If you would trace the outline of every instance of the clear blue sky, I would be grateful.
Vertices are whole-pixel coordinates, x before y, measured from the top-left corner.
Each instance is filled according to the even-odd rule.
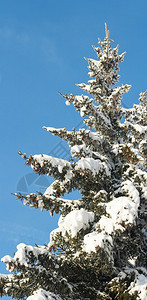
[[[53,0],[21,0],[0,0],[0,6],[0,123],[1,128],[0,147],[0,184],[1,188],[0,199],[0,257],[7,254],[11,255],[15,252],[17,243],[23,242],[34,245],[34,243],[43,244],[49,242],[49,232],[56,227],[57,220],[50,217],[48,213],[25,207],[10,194],[17,191],[18,187],[27,188],[29,192],[41,189],[47,183],[44,178],[43,183],[37,183],[38,179],[33,177],[31,169],[25,166],[21,157],[16,153],[20,150],[28,154],[49,153],[59,142],[58,138],[53,137],[41,128],[42,126],[65,127],[70,130],[81,121],[79,114],[71,107],[65,105],[63,99],[58,95],[57,91],[64,93],[81,93],[81,89],[76,88],[75,83],[87,82],[88,78],[87,62],[82,57],[96,57],[91,45],[97,45],[97,37],[104,38],[104,23],[107,22],[111,37],[114,41],[114,47],[118,42],[121,52],[127,51],[124,63],[120,65],[121,83],[127,83],[132,85],[131,91],[123,100],[126,106],[130,107],[137,102],[139,93],[146,90],[147,60],[146,52],[147,46],[147,0],[138,1],[130,0],[107,0],[103,1],[95,0]],[[5,272],[5,266],[1,263],[0,273]],[[23,186],[25,181],[27,187]]]

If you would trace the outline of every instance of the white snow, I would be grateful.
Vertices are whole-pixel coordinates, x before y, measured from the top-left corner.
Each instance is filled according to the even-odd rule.
[[[102,142],[102,140],[101,136],[98,135],[98,133],[89,131],[90,130],[85,130],[85,133],[89,133],[89,137],[94,140],[101,142]]]
[[[36,160],[40,165],[42,167],[44,166],[44,162],[47,161],[51,164],[53,168],[56,167],[58,168],[59,173],[62,173],[64,167],[68,167],[69,170],[68,175],[69,179],[71,176],[71,171],[70,173],[71,167],[71,166],[70,162],[66,161],[66,160],[50,156],[43,154],[39,154],[41,155],[35,155],[33,156],[34,160]],[[34,168],[33,164],[32,167],[33,168]]]
[[[93,59],[89,58],[91,59],[87,59],[94,64],[97,68],[100,68],[101,62],[101,61]],[[91,72],[90,71],[90,73],[91,73]],[[88,72],[88,74],[89,74],[89,73]]]
[[[137,257],[133,257],[133,258],[128,259],[128,262],[133,266],[135,266]]]
[[[81,88],[85,91],[88,92],[90,92],[90,85],[83,83],[79,84],[76,85]]]
[[[120,223],[120,225],[123,221],[126,224],[133,224],[138,214],[138,211],[136,205],[132,199],[128,197],[122,196],[121,197],[115,198],[113,200],[106,204],[106,212],[111,216],[115,223]]]
[[[147,172],[145,171],[140,170],[142,169],[137,169],[135,170],[138,176],[143,178],[144,182],[147,182]]]
[[[142,274],[139,274],[137,271],[136,277],[137,277],[134,282],[132,282],[129,288],[129,294],[133,294],[136,290],[139,294],[139,297],[135,298],[137,299],[146,300],[147,298],[147,276],[146,276]]]
[[[123,191],[127,191],[127,192],[130,198],[131,197],[133,200],[135,204],[136,202],[136,207],[137,209],[140,203],[140,200],[139,193],[135,186],[134,185],[130,180],[127,180],[123,182],[122,185],[122,189]]]
[[[87,148],[85,144],[80,144],[82,145],[75,145],[71,147],[71,154],[73,157],[78,155],[81,153],[83,155],[84,153],[84,156],[93,156],[91,155],[95,152],[92,152],[89,148],[88,146]]]
[[[128,268],[124,270],[124,272],[121,271],[118,275],[118,277],[112,278],[114,279],[110,282],[117,281],[121,280],[119,279],[121,278],[125,280],[125,279],[128,274],[135,273],[135,278],[133,282],[132,281],[129,287],[128,286],[127,293],[128,291],[131,296],[136,290],[138,293],[140,295],[135,298],[137,300],[146,300],[147,298],[147,270],[145,268],[141,268],[141,274],[139,268]]]
[[[97,113],[97,117],[101,118],[108,127],[112,128],[112,123],[111,125],[110,119],[107,118],[103,113],[98,110],[95,112]]]
[[[46,253],[47,251],[44,246],[35,247],[27,245],[23,243],[21,243],[17,245],[17,252],[15,254],[13,259],[11,256],[7,255],[2,258],[1,261],[5,263],[8,263],[7,268],[10,272],[13,271],[13,264],[11,268],[10,267],[9,263],[15,264],[16,265],[18,264],[23,265],[27,267],[29,266],[29,259],[27,257],[27,253],[32,252],[37,259],[38,257],[38,255],[41,254]]]
[[[78,153],[80,153],[83,149],[85,145],[83,144],[81,145],[75,145],[71,147],[71,152],[72,156],[73,156]]]
[[[75,97],[76,101],[77,101],[82,104],[84,104],[82,103],[90,100],[88,96],[84,95],[86,96],[82,95],[76,95]]]
[[[63,235],[65,235],[67,231],[71,236],[72,237],[76,236],[78,232],[82,229],[85,229],[89,227],[91,222],[95,221],[94,220],[94,214],[93,212],[89,212],[82,208],[80,210],[76,210],[72,211],[64,217],[61,216],[58,223],[59,227],[61,230]]]
[[[82,208],[80,210],[76,210],[72,211],[64,217],[62,216],[60,216],[58,223],[59,228],[56,229],[51,232],[50,237],[50,241],[49,245],[50,247],[53,243],[53,239],[55,238],[57,232],[62,234],[62,236],[66,236],[66,233],[68,233],[72,238],[75,237],[80,230],[83,229],[89,228],[91,222],[92,223],[94,220],[94,214],[93,212],[89,212]]]
[[[143,196],[146,200],[147,198],[147,187],[142,187],[142,190]]]
[[[91,77],[94,77],[94,73],[95,72],[91,71],[89,73],[88,71],[88,75]]]
[[[113,200],[106,204],[106,211],[112,218],[115,224],[116,223],[117,225],[117,223],[121,224],[123,221],[126,225],[127,224],[131,223],[132,225],[134,223],[136,218],[138,215],[138,208],[140,204],[140,200],[139,193],[134,185],[130,180],[127,180],[122,183],[122,190],[129,195],[127,196],[129,197],[123,196],[116,198],[113,199]]]
[[[109,251],[109,247],[111,248],[112,243],[112,238],[109,234],[108,236],[105,231],[103,231],[99,233],[95,231],[92,232],[84,236],[83,251],[88,252],[86,253],[97,252],[99,248],[104,248],[104,245],[107,249],[105,250]]]
[[[112,148],[113,153],[116,155],[118,155],[118,153],[122,153],[122,148],[123,144],[121,144],[115,143]]]
[[[146,127],[138,124],[134,124],[133,127],[136,128],[134,129],[140,133],[140,134],[145,133]]]
[[[98,223],[95,226],[96,228],[101,230],[101,232],[95,231],[92,232],[86,235],[85,235],[83,243],[83,251],[89,253],[93,251],[94,252],[98,251],[99,248],[104,248],[105,246],[105,250],[110,253],[113,243],[112,239],[111,234],[113,234],[115,230],[117,230],[124,231],[124,227],[123,227],[117,222],[115,222],[116,220],[112,218],[109,218],[105,216],[102,216]]]
[[[109,218],[105,216],[102,216],[98,223],[97,222],[97,226],[99,226],[101,230],[103,230],[108,234],[112,234],[115,230],[119,230],[124,231],[124,228],[119,224],[117,223],[119,222],[115,222],[115,220],[113,218]]]
[[[45,190],[44,195],[45,196],[49,196],[53,194],[54,192],[54,188],[53,187],[55,182],[54,182]]]
[[[44,195],[45,196],[47,196],[45,197],[53,195],[54,191],[55,193],[56,191],[54,188],[55,185],[58,184],[62,190],[62,187],[64,190],[64,186],[62,182],[58,180],[56,180],[45,190]]]
[[[130,127],[128,126],[135,128],[133,129],[141,134],[144,134],[146,130],[146,126],[144,126],[137,124],[132,124],[132,122],[126,121],[124,123],[125,126]]]
[[[110,176],[110,172],[106,163],[104,162],[102,162],[98,159],[96,160],[92,158],[84,158],[82,157],[77,163],[75,167],[75,170],[81,170],[79,169],[83,170],[87,169],[91,171],[92,172],[94,176],[100,172],[101,171],[105,171],[107,176]]]
[[[55,131],[59,131],[61,129],[57,129],[53,127],[49,127],[43,126],[43,129],[45,129],[50,132]]]
[[[98,223],[96,224],[96,228],[102,232],[95,231],[85,235],[83,243],[83,251],[90,253],[92,251],[96,252],[99,247],[105,248],[109,252],[111,248],[112,243],[113,244],[111,235],[117,230],[124,231],[126,227],[122,226],[122,222],[126,225],[131,223],[132,224],[134,223],[138,214],[138,208],[140,201],[139,194],[137,190],[131,181],[127,180],[127,181],[123,182],[122,187],[123,190],[129,194],[129,197],[123,196],[117,198],[113,198],[113,200],[107,203],[105,203],[106,211],[108,213],[109,217],[103,215],[100,219]],[[109,242],[109,246],[108,248],[108,243],[105,242]]]
[[[69,100],[68,100],[64,103],[68,106],[71,104]]]
[[[90,80],[87,82],[90,84],[96,83],[96,80],[94,79]]]
[[[40,288],[41,289],[39,289],[36,291],[34,291],[33,295],[32,295],[27,298],[27,300],[62,300],[62,299],[59,295],[55,295],[55,294],[48,291],[44,290]]]
[[[81,117],[84,117],[86,114],[86,107],[84,106],[82,106],[81,110],[80,108],[80,113]]]
[[[10,257],[12,256],[6,255],[2,258],[1,257],[1,261],[5,263],[9,263],[15,261],[14,258]]]

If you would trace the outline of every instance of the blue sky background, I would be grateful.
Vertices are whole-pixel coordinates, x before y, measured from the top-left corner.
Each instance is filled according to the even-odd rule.
[[[83,57],[97,58],[91,46],[97,46],[97,37],[103,39],[105,35],[103,23],[107,22],[111,37],[114,41],[113,46],[120,45],[120,53],[126,51],[125,61],[120,66],[120,82],[131,84],[132,88],[128,95],[124,97],[123,102],[128,108],[138,101],[139,92],[146,90],[147,60],[146,52],[147,46],[147,0],[136,1],[132,0],[107,0],[103,1],[95,0],[61,0],[27,0],[23,1],[17,0],[0,0],[0,125],[1,129],[0,138],[0,185],[1,189],[0,198],[0,257],[7,254],[12,255],[16,250],[16,245],[21,242],[34,245],[48,243],[50,231],[57,226],[57,217],[51,218],[47,212],[42,212],[24,206],[10,194],[20,189],[30,192],[43,189],[51,180],[44,178],[40,183],[29,167],[25,166],[22,158],[16,153],[20,150],[28,154],[51,153],[53,148],[57,149],[58,154],[61,149],[60,140],[43,130],[41,126],[64,127],[70,130],[81,122],[81,118],[72,106],[66,106],[63,98],[56,92],[80,94],[81,90],[74,84],[88,81],[87,63]],[[5,272],[5,265],[0,262],[0,273]],[[63,152],[62,159],[67,153]],[[5,297],[1,299],[9,299]]]

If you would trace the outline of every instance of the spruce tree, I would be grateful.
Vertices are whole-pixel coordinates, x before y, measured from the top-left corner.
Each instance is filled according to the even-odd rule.
[[[139,103],[131,108],[125,108],[120,105],[123,94],[129,91],[130,85],[118,85],[119,75],[119,63],[123,61],[125,53],[118,54],[118,46],[112,49],[108,31],[106,25],[106,36],[103,42],[99,39],[99,47],[93,47],[97,55],[97,59],[88,59],[90,79],[87,84],[83,83],[78,85],[85,93],[81,95],[62,95],[67,105],[73,104],[83,119],[86,128],[68,131],[64,128],[43,127],[49,132],[68,142],[72,158],[68,161],[43,154],[28,156],[24,153],[18,153],[26,160],[25,164],[32,167],[33,171],[40,175],[44,174],[53,177],[54,181],[47,189],[44,194],[38,193],[33,193],[26,196],[19,193],[15,194],[26,205],[48,211],[52,214],[60,214],[58,228],[51,232],[49,244],[42,246],[31,246],[20,243],[13,258],[8,255],[2,258],[11,274],[5,275],[0,275],[0,285],[1,295],[9,295],[17,299],[39,300],[52,299],[60,300],[65,299],[101,299],[147,299],[147,233],[146,229],[147,217],[146,203],[147,195],[146,179],[147,153],[146,128],[147,120],[147,92],[140,94]],[[81,194],[81,198],[77,200],[64,199],[64,194],[74,190],[78,190]]]

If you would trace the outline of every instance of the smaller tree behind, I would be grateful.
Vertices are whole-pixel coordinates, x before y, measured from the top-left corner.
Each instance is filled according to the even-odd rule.
[[[28,246],[24,244],[19,244],[14,257],[6,256],[1,260],[7,264],[7,268],[14,275],[1,275],[1,294],[11,295],[17,299],[54,299],[58,300],[65,299],[147,299],[147,265],[146,254],[147,250],[146,213],[146,200],[147,196],[146,177],[146,163],[147,149],[146,132],[147,116],[146,109],[147,103],[146,92],[140,94],[139,104],[130,109],[122,108],[121,103],[122,95],[130,90],[130,85],[117,85],[119,78],[118,73],[119,69],[118,64],[123,61],[125,53],[118,55],[118,46],[112,50],[108,31],[106,25],[106,36],[103,42],[99,40],[100,47],[94,47],[99,60],[88,59],[90,79],[87,84],[83,83],[78,85],[86,93],[81,95],[62,95],[68,106],[72,103],[80,113],[84,123],[87,127],[83,129],[69,131],[64,128],[57,129],[50,127],[43,127],[48,131],[68,142],[71,153],[70,161],[49,156],[44,154],[27,156],[20,152],[21,156],[26,160],[26,165],[30,165],[39,175],[44,174],[54,177],[54,182],[48,187],[44,194],[37,194],[33,193],[28,195],[16,194],[17,198],[21,199],[25,205],[46,210],[52,213],[61,213],[58,223],[59,227],[51,232],[49,244],[44,246]],[[75,200],[64,199],[65,193],[69,193],[74,190],[79,190],[81,194],[81,199]]]

